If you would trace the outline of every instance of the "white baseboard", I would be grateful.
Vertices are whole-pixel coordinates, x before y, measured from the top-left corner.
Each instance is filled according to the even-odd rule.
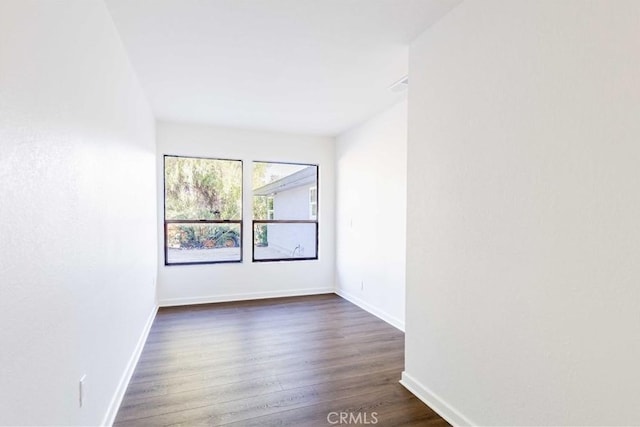
[[[156,315],[158,308],[156,305],[152,310],[149,316],[128,363],[110,403],[106,413],[101,424],[103,426],[112,426],[134,371],[140,357]]]
[[[399,319],[390,315],[355,296],[341,289],[336,289],[335,292],[336,294],[358,306],[368,312],[383,320],[396,328],[404,332],[405,328],[404,320]]]
[[[159,307],[164,307],[188,305],[225,302],[261,299],[288,297],[334,293],[334,288],[316,288],[312,289],[298,289],[278,291],[274,291],[219,295],[213,295],[201,297],[172,298],[168,299],[161,299],[159,303]]]
[[[404,370],[400,383],[408,390],[448,422],[454,426],[473,426],[478,424],[473,423],[467,418],[437,395],[428,388],[415,379]]]

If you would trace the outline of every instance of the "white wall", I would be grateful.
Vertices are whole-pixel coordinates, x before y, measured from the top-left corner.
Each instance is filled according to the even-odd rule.
[[[455,422],[488,425],[640,425],[640,262],[640,143],[640,1],[485,0],[464,2],[412,44],[410,51],[406,359],[405,382]]]
[[[373,117],[358,127],[338,137],[336,147],[337,189],[336,268],[338,293],[403,330],[405,313],[405,254],[406,238],[407,102],[403,101],[384,112]]]
[[[243,244],[244,255],[242,263],[194,265],[164,265],[162,243],[158,250],[159,269],[158,290],[161,305],[170,305],[333,292],[334,286],[334,173],[334,146],[332,138],[306,136],[246,130],[227,129],[208,126],[161,122],[157,124],[158,206],[158,239],[163,242],[163,184],[162,158],[164,154],[226,158],[243,160],[244,178],[243,210],[245,214]],[[252,161],[300,162],[319,165],[320,188],[319,197],[319,259],[306,261],[252,263],[251,258],[252,243],[251,236],[252,200]]]
[[[0,315],[0,425],[95,425],[109,421],[118,403],[119,382],[124,379],[136,346],[155,307],[154,279],[156,274],[156,223],[154,122],[103,2],[84,0],[51,1],[5,0],[0,3]],[[78,380],[86,373],[86,401],[81,409],[78,404]]]

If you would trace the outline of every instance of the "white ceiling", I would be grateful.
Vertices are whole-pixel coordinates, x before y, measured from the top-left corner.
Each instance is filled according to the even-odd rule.
[[[387,87],[408,73],[408,43],[462,0],[105,0],[157,119],[163,120],[204,123],[232,127],[273,130],[307,134],[336,135],[352,127],[373,114],[400,100],[404,95],[391,92]]]

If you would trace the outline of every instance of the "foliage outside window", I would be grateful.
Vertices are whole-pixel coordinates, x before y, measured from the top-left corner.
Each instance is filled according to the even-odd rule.
[[[318,208],[317,195],[318,165],[265,162],[253,162],[253,194],[254,198],[253,225],[253,261],[309,260],[318,258]]]
[[[241,262],[242,256],[242,162],[238,160],[228,160],[172,156],[166,155],[164,160],[165,208],[165,265],[231,262]]]

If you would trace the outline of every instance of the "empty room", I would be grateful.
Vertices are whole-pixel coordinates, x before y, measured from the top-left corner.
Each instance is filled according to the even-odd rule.
[[[0,0],[0,426],[450,426],[640,426],[640,31],[640,0]]]

